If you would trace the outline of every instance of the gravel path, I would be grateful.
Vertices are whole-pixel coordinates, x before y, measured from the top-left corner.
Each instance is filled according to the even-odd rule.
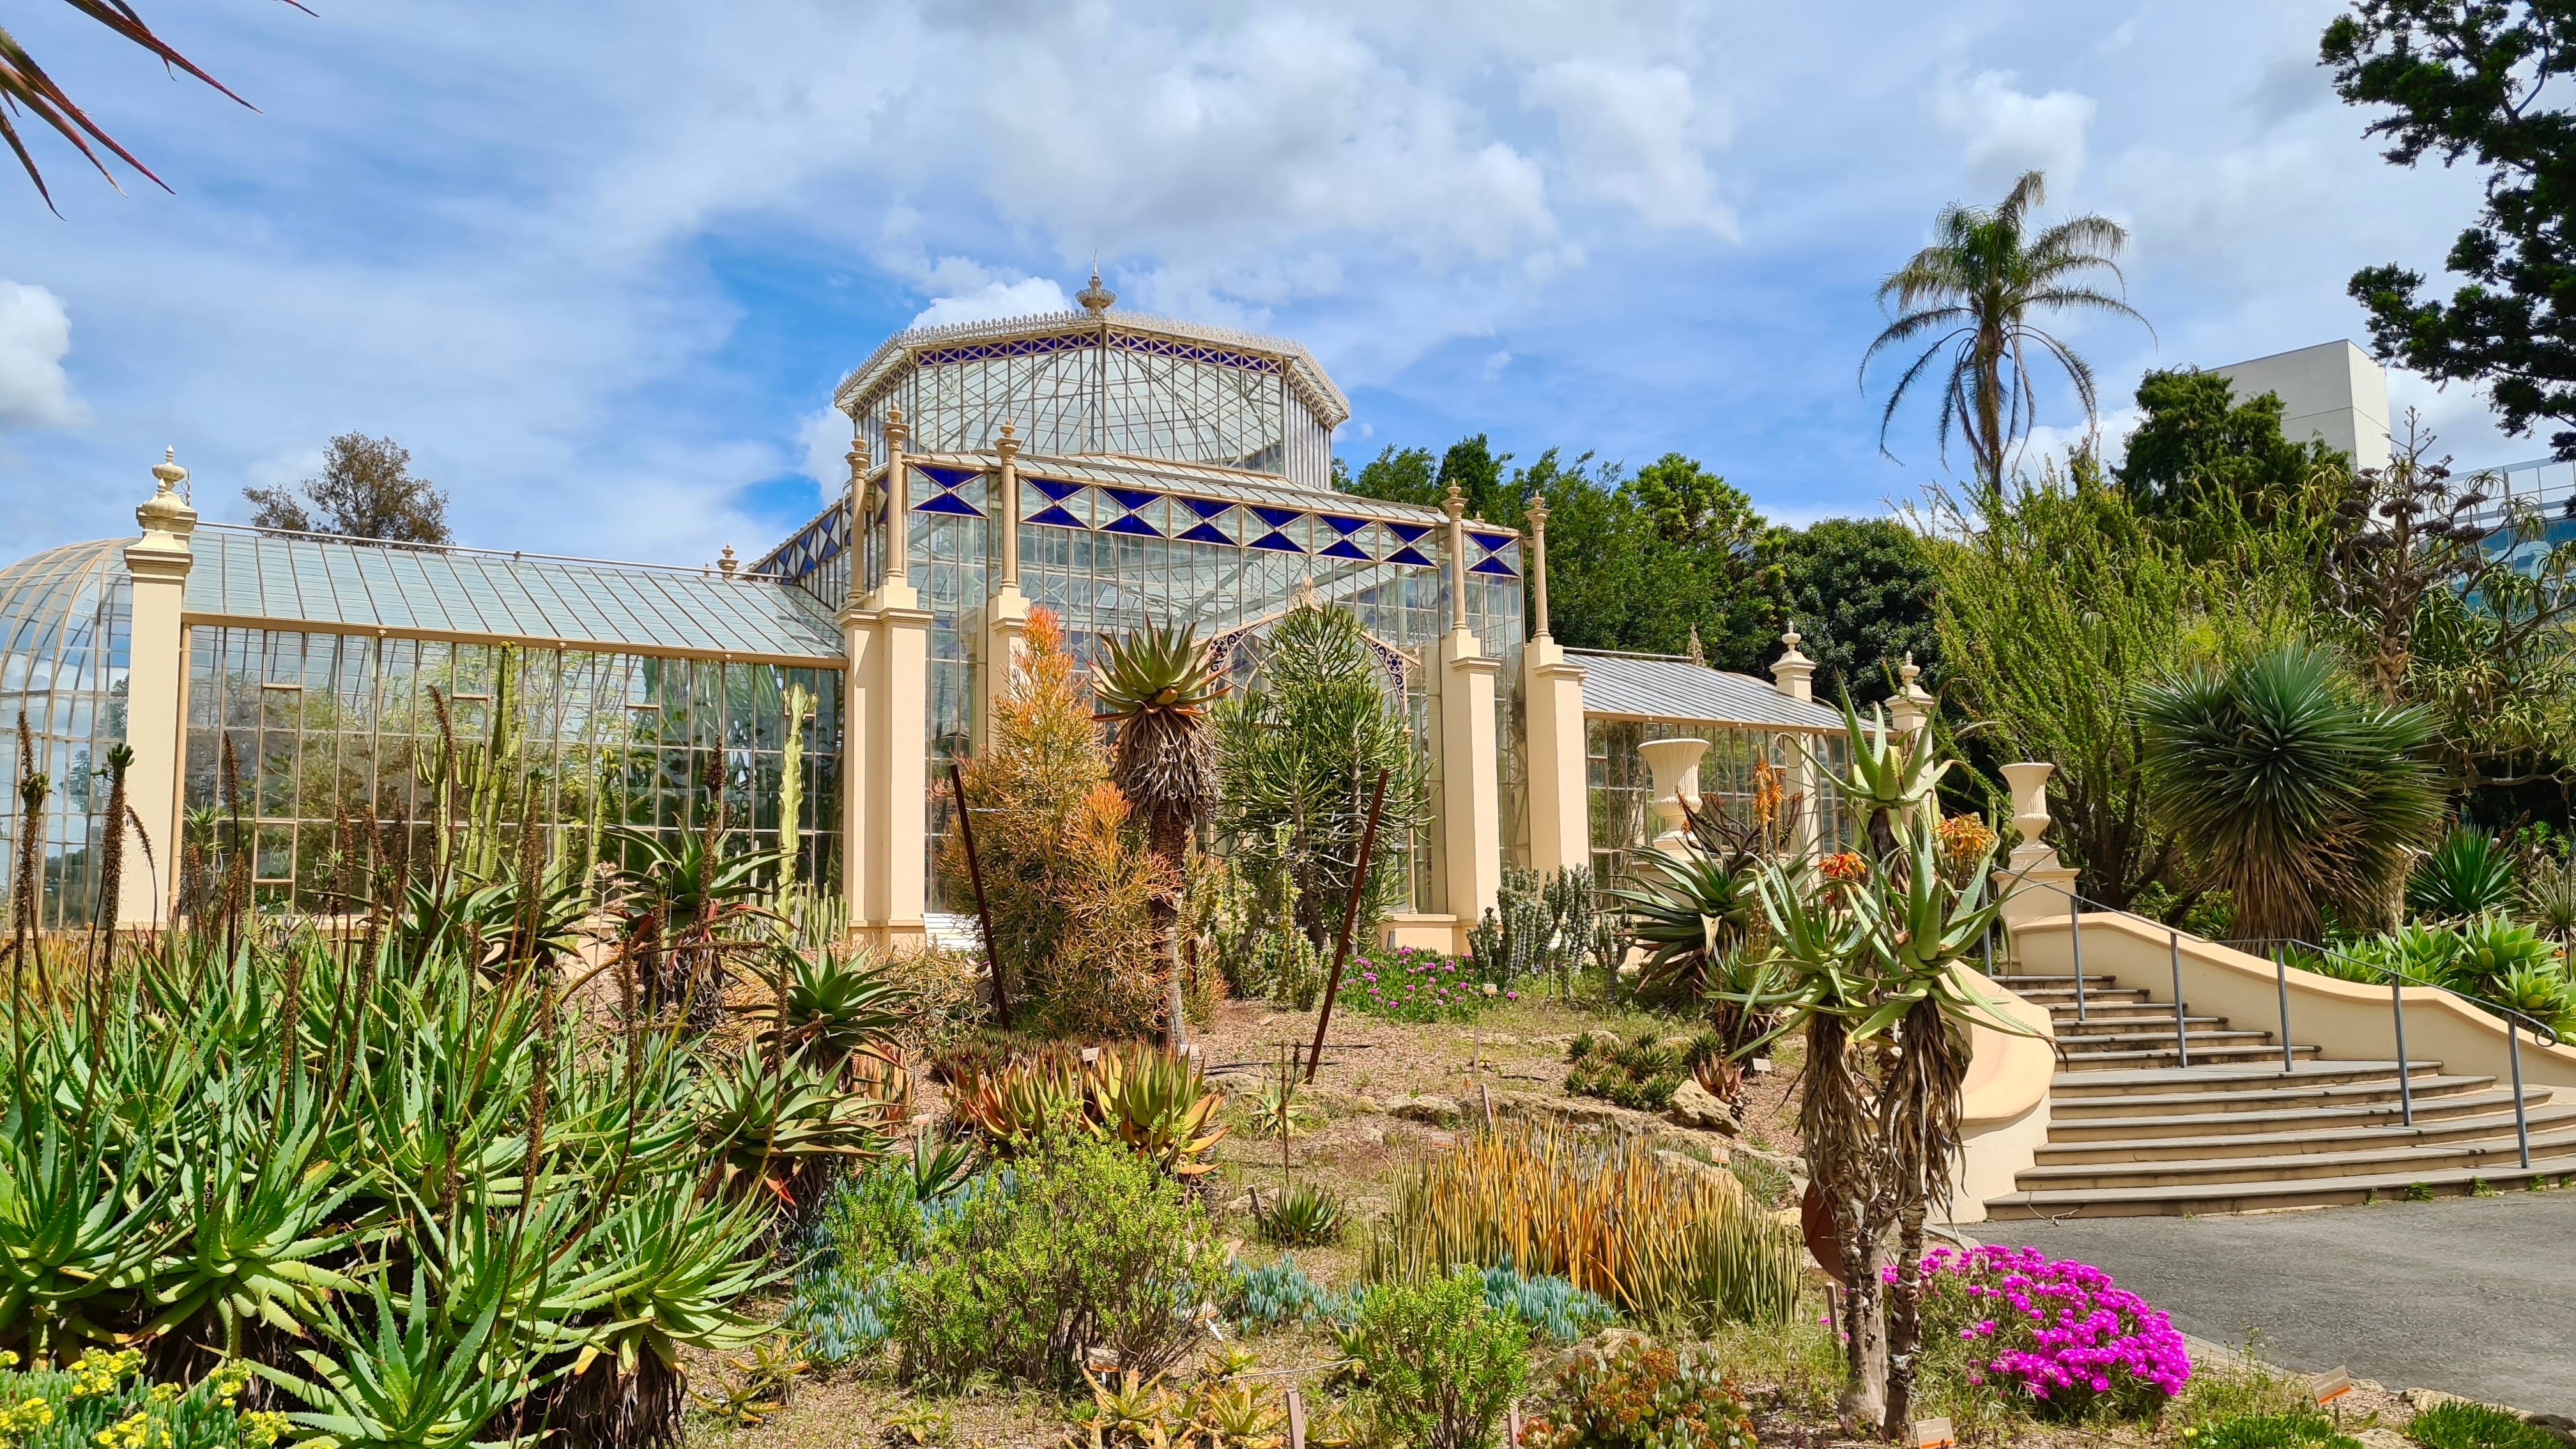
[[[2565,1191],[2241,1216],[2080,1219],[2056,1223],[1985,1223],[1968,1230],[1978,1241],[2022,1245],[2097,1264],[2165,1310],[2186,1333],[2232,1344],[2259,1327],[2271,1361],[2310,1372],[2341,1366],[2394,1388],[2430,1388],[2541,1413],[2576,1414],[2576,1191]]]

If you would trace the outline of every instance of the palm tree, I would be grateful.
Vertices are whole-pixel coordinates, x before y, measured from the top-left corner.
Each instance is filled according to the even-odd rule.
[[[2097,289],[2084,275],[2098,269],[2125,283],[2114,259],[2127,240],[2125,228],[2098,214],[2075,217],[2028,237],[2028,211],[2045,201],[2043,174],[2026,172],[1993,210],[1952,203],[1941,210],[1934,224],[1938,239],[1885,279],[1876,296],[1898,314],[1865,352],[1860,377],[1882,349],[1930,336],[1930,342],[1900,377],[1882,413],[1881,451],[1898,407],[1913,384],[1940,363],[1948,364],[1938,427],[1944,456],[1954,424],[1973,455],[1978,480],[1999,488],[2007,456],[2034,421],[2036,401],[2028,354],[2036,349],[2054,359],[2072,380],[2089,422],[2097,415],[2097,395],[2090,366],[2061,341],[2035,324],[2036,315],[2055,310],[2093,310],[2144,321],[2124,300]]]
[[[2140,705],[2144,780],[2150,809],[2177,838],[2207,884],[2230,892],[2239,937],[2314,939],[2325,910],[2350,924],[2383,922],[2389,915],[2409,861],[2409,844],[2437,824],[2442,801],[2432,768],[2421,756],[2432,726],[2421,708],[2383,706],[2346,678],[2326,654],[2291,644],[2221,669],[2199,668],[2147,688]]]
[[[1095,719],[1118,724],[1109,778],[1145,820],[1151,850],[1170,867],[1169,879],[1179,883],[1189,841],[1214,807],[1217,791],[1212,747],[1206,728],[1209,707],[1226,691],[1224,681],[1212,677],[1209,653],[1190,626],[1152,625],[1125,640],[1109,639],[1094,678]],[[1168,972],[1169,1040],[1176,1050],[1186,1037],[1178,956],[1178,905],[1174,899],[1160,902],[1155,910],[1163,928]]]

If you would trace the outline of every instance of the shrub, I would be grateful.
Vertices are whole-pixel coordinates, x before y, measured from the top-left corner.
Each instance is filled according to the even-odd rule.
[[[1696,1349],[1681,1351],[1632,1339],[1607,1358],[1595,1353],[1581,1353],[1560,1373],[1553,1386],[1554,1410],[1525,1424],[1523,1443],[1533,1449],[1755,1449],[1756,1439],[1746,1399],[1723,1382],[1713,1358]]]
[[[2506,908],[2517,896],[2515,864],[2508,848],[2487,831],[2465,826],[2452,829],[2434,848],[2417,860],[2406,883],[2405,898],[2407,909],[2416,916],[2437,919],[2463,919]]]
[[[1345,1225],[1345,1208],[1339,1197],[1327,1189],[1311,1184],[1297,1184],[1284,1190],[1257,1214],[1258,1226],[1267,1240],[1289,1246],[1322,1246],[1340,1241]]]
[[[890,1325],[902,1347],[902,1376],[954,1387],[987,1366],[1003,1377],[1064,1388],[1079,1382],[1082,1349],[1095,1344],[1117,1351],[1120,1365],[1150,1376],[1175,1364],[1193,1341],[1196,1306],[1223,1293],[1228,1277],[1204,1212],[1180,1185],[1122,1147],[1064,1133],[1017,1160],[1015,1172],[990,1174],[960,1194],[955,1210],[930,1222],[911,1270],[893,1277]]]
[[[2071,1261],[2052,1261],[2035,1248],[1983,1247],[1971,1250],[1938,1248],[1925,1255],[1923,1319],[1927,1351],[1942,1347],[1943,1336],[1963,1347],[1968,1381],[2016,1388],[2056,1413],[2073,1418],[2103,1407],[2124,1415],[2151,1412],[2182,1390],[2192,1370],[2181,1336],[2162,1314],[2097,1268]]]
[[[239,1364],[224,1364],[193,1387],[153,1383],[138,1375],[142,1354],[126,1349],[118,1352],[90,1351],[66,1369],[17,1371],[17,1355],[0,1351],[0,1434],[16,1449],[269,1449],[289,1428],[287,1415],[271,1412],[238,1412],[234,1404],[251,1374]]]
[[[2181,1438],[2186,1449],[2360,1449],[2359,1441],[2338,1433],[2327,1415],[2311,1406],[2273,1414],[2232,1416],[2184,1430]]]
[[[889,1340],[895,1272],[914,1261],[934,1223],[954,1214],[970,1182],[961,1183],[946,1169],[949,1152],[918,1147],[911,1158],[893,1161],[840,1184],[827,1202],[814,1231],[801,1245],[807,1258],[795,1281],[781,1325],[805,1357],[827,1366],[840,1366],[874,1354]]]
[[[1528,1331],[1513,1315],[1496,1312],[1487,1301],[1480,1273],[1463,1267],[1448,1276],[1414,1284],[1383,1284],[1364,1295],[1350,1344],[1367,1380],[1368,1405],[1377,1428],[1417,1449],[1483,1449],[1525,1380]]]
[[[1369,1251],[1364,1274],[1372,1280],[1420,1281],[1459,1264],[1508,1265],[1522,1274],[1559,1274],[1643,1321],[1707,1328],[1727,1319],[1784,1324],[1794,1312],[1804,1251],[1796,1229],[1770,1218],[1724,1173],[1657,1153],[1638,1138],[1602,1140],[1551,1127],[1516,1125],[1476,1135],[1414,1167],[1397,1185],[1394,1207]]]
[[[2415,1415],[2405,1428],[2405,1436],[2428,1449],[2558,1449],[2562,1441],[2510,1412],[2475,1403],[2456,1401],[2438,1404]]]
[[[1339,1001],[1355,1011],[1393,1021],[1414,1022],[1467,1021],[1489,1006],[1518,998],[1517,992],[1478,978],[1474,964],[1467,958],[1403,946],[1386,955],[1355,955],[1347,966]]]

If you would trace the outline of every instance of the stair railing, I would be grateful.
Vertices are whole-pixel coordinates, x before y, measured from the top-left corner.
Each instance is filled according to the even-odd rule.
[[[2398,968],[2358,958],[2342,950],[2294,938],[2257,938],[2219,943],[2240,949],[2268,948],[2279,970],[2285,974],[2288,950],[2304,950],[2322,959],[2332,957],[2359,971],[2389,980],[2398,1057],[2402,1113],[2408,1126],[2414,1123],[2411,1108],[2411,1064],[2406,1055],[2403,989],[2409,985],[2427,987],[2450,995],[2478,1010],[2502,1017],[2508,1029],[2510,1077],[2520,1166],[2526,1169],[2530,1166],[2527,1112],[2519,1051],[2521,1030],[2530,1029],[2536,1044],[2546,1048],[2563,1043],[2553,1026],[2518,1010],[2465,993],[2444,984],[2415,977]]]

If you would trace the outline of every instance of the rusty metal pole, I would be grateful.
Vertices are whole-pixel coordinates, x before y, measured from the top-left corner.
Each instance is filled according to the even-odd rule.
[[[1011,1013],[1002,967],[996,947],[992,921],[981,878],[979,861],[972,834],[971,814],[957,761],[949,760],[949,772],[957,804],[962,842],[968,865],[991,976],[994,1004],[1000,1026],[1007,1031],[1011,1026]]]
[[[1304,1081],[1310,1085],[1315,1078],[1361,902],[1373,864],[1374,843],[1389,772],[1382,768],[1376,781],[1337,948],[1320,1011],[1316,1034],[1308,1058]]]

